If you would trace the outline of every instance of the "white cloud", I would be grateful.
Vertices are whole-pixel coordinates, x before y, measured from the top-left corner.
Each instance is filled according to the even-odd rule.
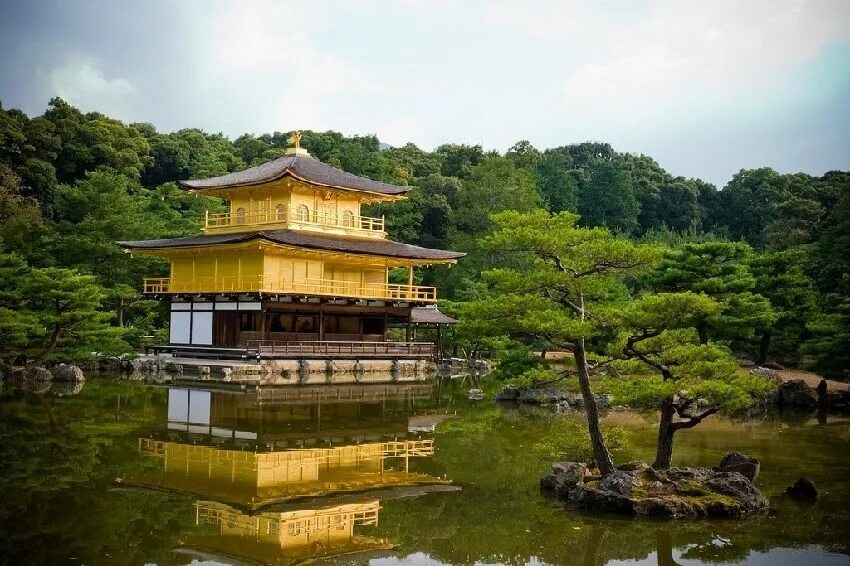
[[[417,117],[411,116],[404,116],[383,122],[377,127],[376,131],[380,141],[395,146],[402,146],[409,142],[415,142],[419,140],[427,139],[426,130],[423,120]]]
[[[710,89],[723,96],[734,96],[746,90],[758,87],[760,81],[771,79],[776,73],[817,56],[824,47],[834,42],[850,38],[850,29],[846,25],[850,12],[850,3],[841,0],[812,2],[789,0],[686,2],[666,0],[645,18],[612,27],[603,23],[604,28],[587,27],[582,33],[583,38],[595,36],[603,39],[594,51],[598,55],[576,69],[564,80],[564,93],[570,101],[639,105],[653,98],[662,105],[686,89]]]
[[[332,0],[327,2],[188,0],[174,4],[148,2],[125,20],[95,7],[71,11],[81,23],[68,23],[69,14],[55,15],[53,23],[16,31],[7,68],[11,78],[0,82],[8,105],[28,104],[58,94],[86,110],[98,110],[120,118],[151,121],[164,130],[195,126],[232,136],[292,129],[333,129],[349,135],[373,132],[393,146],[412,141],[425,148],[446,142],[480,143],[503,151],[521,137],[542,148],[591,139],[609,141],[620,150],[652,153],[670,172],[722,179],[761,147],[760,161],[783,169],[830,162],[830,168],[846,167],[845,119],[847,48],[850,37],[850,0],[645,1],[513,0],[398,0]],[[92,36],[86,26],[95,20],[117,33]],[[48,69],[38,75],[38,89],[28,85],[32,68]],[[134,50],[127,39],[143,35],[148,39]],[[792,152],[792,139],[816,140]],[[167,4],[168,25],[156,26]]]
[[[488,21],[508,26],[519,34],[515,41],[521,46],[525,40],[546,44],[542,49],[561,51],[565,60],[575,55],[574,66],[565,69],[561,84],[565,105],[610,115],[612,108],[627,113],[668,113],[670,104],[689,92],[714,93],[706,103],[715,104],[721,99],[732,99],[759,87],[760,83],[817,56],[825,46],[850,38],[850,2],[843,0],[719,0],[708,2],[684,2],[677,0],[660,0],[641,10],[628,2],[599,4],[593,10],[580,3],[548,0],[537,3],[500,2],[491,6],[487,14]]]
[[[244,118],[233,124],[242,131],[253,128],[264,131],[280,128],[295,129],[340,129],[338,104],[331,104],[329,98],[362,95],[402,95],[406,90],[382,82],[369,75],[355,62],[338,53],[323,49],[317,37],[322,35],[330,18],[326,7],[271,0],[261,2],[202,4],[203,22],[199,27],[201,40],[196,56],[196,79],[237,118],[241,113]]]
[[[71,57],[49,72],[48,81],[52,92],[72,104],[88,110],[96,110],[103,113],[128,119],[132,113],[128,98],[136,93],[136,89],[128,80],[121,78],[107,78],[97,65],[93,58],[78,54]]]
[[[542,37],[563,36],[567,34],[578,33],[587,23],[579,8],[581,3],[577,1],[565,1],[549,0],[533,3],[504,0],[491,3],[485,11],[485,18],[488,23],[507,26],[531,35]]]

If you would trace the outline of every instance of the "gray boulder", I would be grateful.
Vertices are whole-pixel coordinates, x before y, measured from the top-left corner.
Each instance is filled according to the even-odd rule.
[[[634,487],[640,485],[640,480],[638,480],[635,471],[617,470],[601,480],[599,489],[622,496],[631,496]]]
[[[599,409],[608,409],[612,405],[614,397],[612,395],[604,394],[595,394],[594,398]]]
[[[168,362],[165,366],[165,370],[170,373],[178,375],[182,375],[184,371],[184,368],[182,364],[172,362]]]
[[[698,508],[693,504],[681,498],[669,497],[649,497],[634,501],[634,512],[639,515],[672,518],[692,517],[702,514]]]
[[[726,454],[723,458],[718,466],[714,468],[715,471],[726,472],[737,472],[741,474],[751,482],[755,482],[760,472],[760,461],[756,458],[747,456],[739,452],[735,451]]]
[[[619,470],[633,472],[637,472],[645,470],[651,467],[645,462],[637,460],[633,461],[627,462],[616,467]]]
[[[786,381],[780,385],[777,394],[777,400],[780,405],[785,406],[795,406],[813,408],[818,407],[818,400],[816,392],[810,389],[803,379],[799,379]]]
[[[118,357],[106,357],[99,360],[99,370],[105,372],[119,372],[123,370],[123,360]]]
[[[780,374],[776,370],[766,367],[757,367],[750,370],[749,373],[756,376],[776,382],[781,384],[782,382]]]
[[[556,388],[549,387],[547,388],[529,388],[521,390],[516,399],[517,402],[521,403],[547,405],[565,400],[569,402],[573,395],[568,391]]]
[[[500,401],[516,401],[520,395],[520,391],[517,389],[509,387],[506,387],[496,394],[495,400]]]
[[[85,379],[83,372],[79,367],[72,365],[60,364],[52,369],[53,378],[58,381],[79,382],[84,381]]]
[[[791,497],[804,500],[815,500],[819,498],[819,493],[813,481],[807,478],[799,478],[794,484],[786,489],[785,493]]]
[[[301,382],[307,381],[309,378],[311,369],[309,361],[305,359],[300,359],[298,362],[298,375]]]
[[[42,367],[26,367],[12,373],[10,377],[12,381],[34,381],[41,382],[53,380],[53,373]]]
[[[520,403],[533,404],[548,404],[559,400],[553,389],[549,388],[544,389],[532,388],[525,388],[520,391],[515,400]]]
[[[549,474],[540,479],[540,488],[549,491],[554,491],[556,495],[566,497],[569,492],[579,484],[583,483],[587,469],[586,464],[577,462],[564,461],[554,463]]]
[[[763,511],[768,508],[768,501],[748,479],[738,472],[723,472],[705,468],[672,468],[668,470],[656,470],[640,462],[633,462],[624,466],[633,470],[618,470],[598,482],[592,479],[586,482],[579,482],[569,491],[567,500],[580,507],[600,511],[672,518],[705,516],[726,517],[739,517],[747,513]]]
[[[748,479],[738,472],[715,472],[703,485],[718,493],[732,497],[738,501],[744,510],[749,511],[756,511],[768,509],[769,505],[767,500],[763,495]]]
[[[391,369],[390,370],[392,381],[398,381],[403,375],[403,367],[400,361],[397,359],[392,361]]]
[[[610,492],[601,489],[585,487],[584,485],[577,485],[569,494],[568,498],[570,502],[581,508],[597,511],[607,512],[621,514],[635,514],[634,501],[631,497]]]

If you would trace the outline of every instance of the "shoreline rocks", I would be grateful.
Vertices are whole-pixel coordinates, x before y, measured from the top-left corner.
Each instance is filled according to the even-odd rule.
[[[37,382],[52,381],[54,377],[50,371],[43,367],[25,367],[12,372],[9,377],[13,382],[33,381]]]
[[[78,366],[74,365],[59,364],[52,369],[52,378],[58,381],[77,382],[85,381],[85,377],[83,371]]]
[[[665,470],[656,470],[642,462],[630,462],[606,477],[587,476],[585,464],[577,462],[558,462],[553,464],[551,472],[540,480],[541,489],[553,492],[555,496],[583,509],[621,514],[675,518],[712,517],[736,517],[767,510],[769,502],[745,475],[728,467],[741,466],[746,473],[757,475],[753,462],[759,461],[739,453],[730,453],[716,469],[682,467]]]
[[[718,466],[714,468],[715,471],[726,472],[737,472],[747,478],[750,482],[754,482],[758,477],[760,470],[760,461],[755,458],[747,456],[739,452],[735,451],[726,454],[723,458]]]
[[[818,499],[819,493],[813,481],[807,478],[803,477],[797,480],[794,484],[786,489],[785,494],[795,499],[802,500],[809,500],[813,501]]]
[[[534,405],[551,406],[555,411],[564,412],[574,409],[584,409],[584,400],[581,395],[561,388],[551,387],[533,388],[535,387],[521,388],[504,387],[495,397],[495,401],[512,402]],[[603,410],[611,408],[613,401],[613,396],[604,394],[595,394],[594,398],[599,409]]]
[[[802,379],[783,380],[775,370],[758,366],[749,372],[764,379],[773,381],[778,384],[775,391],[754,400],[754,411],[765,411],[774,407],[795,409],[844,412],[850,411],[850,390],[827,380],[821,380],[816,388]],[[510,401],[522,404],[533,404],[550,407],[559,412],[584,408],[582,395],[554,386],[536,387],[507,387],[503,388],[495,397],[495,401]],[[623,410],[627,408],[613,404],[614,396],[603,394],[594,394],[599,410]],[[704,399],[697,399],[696,404],[697,408],[707,406],[711,403]]]

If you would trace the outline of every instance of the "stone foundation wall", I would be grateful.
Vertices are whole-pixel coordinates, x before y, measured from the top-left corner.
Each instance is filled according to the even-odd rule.
[[[202,380],[247,381],[258,384],[280,385],[289,384],[364,383],[379,383],[421,381],[432,378],[436,369],[432,361],[424,360],[322,360],[318,359],[284,360],[264,360],[257,362],[190,360],[182,359],[177,361],[165,356],[157,356],[136,364],[141,372],[170,374],[176,376],[197,377]]]

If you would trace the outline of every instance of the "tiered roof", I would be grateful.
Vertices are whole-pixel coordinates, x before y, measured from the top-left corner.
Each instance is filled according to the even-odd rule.
[[[272,230],[196,236],[168,239],[118,242],[123,248],[130,250],[149,250],[198,247],[212,245],[245,243],[254,240],[263,240],[278,244],[310,249],[395,258],[442,261],[455,260],[467,254],[459,252],[431,249],[384,239],[362,238],[316,233],[300,230]]]
[[[204,191],[262,184],[281,179],[288,176],[316,185],[345,190],[363,191],[387,195],[402,195],[409,191],[411,187],[394,185],[372,180],[345,172],[321,162],[305,152],[289,154],[258,166],[216,177],[195,180],[179,181],[183,187],[194,190]]]

